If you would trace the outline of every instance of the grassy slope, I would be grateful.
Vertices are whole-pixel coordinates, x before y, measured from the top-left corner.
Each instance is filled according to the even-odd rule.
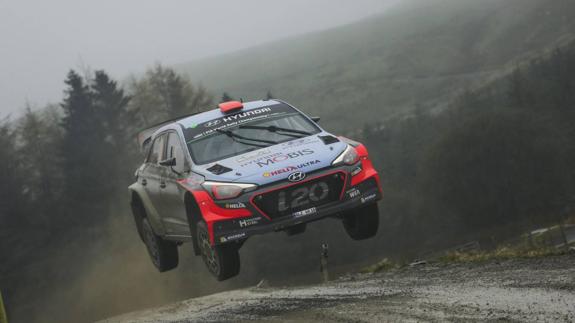
[[[520,60],[539,53],[570,38],[575,30],[575,2],[567,0],[407,0],[398,7],[378,16],[350,25],[267,44],[226,55],[180,65],[179,69],[189,74],[194,80],[202,82],[215,93],[226,91],[235,96],[247,99],[262,98],[269,89],[276,96],[287,100],[313,113],[322,115],[326,124],[344,130],[358,125],[351,125],[339,115],[353,111],[354,119],[362,123],[378,118],[406,112],[418,105],[434,108],[440,107],[458,91],[466,87],[471,87],[501,75]]]

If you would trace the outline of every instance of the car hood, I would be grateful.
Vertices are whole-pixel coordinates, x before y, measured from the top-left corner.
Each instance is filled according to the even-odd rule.
[[[328,167],[346,148],[347,144],[328,133],[323,132],[316,135],[301,138],[249,152],[208,164],[194,167],[194,171],[204,176],[207,180],[216,181],[250,183],[262,185],[285,179],[292,173],[296,171],[301,171],[305,173]]]

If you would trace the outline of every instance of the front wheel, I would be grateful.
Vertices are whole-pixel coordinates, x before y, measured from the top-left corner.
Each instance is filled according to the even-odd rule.
[[[209,271],[215,276],[218,281],[222,281],[233,277],[239,274],[240,268],[240,260],[238,250],[238,246],[234,243],[212,246],[209,236],[206,224],[201,220],[197,225],[197,233],[198,245],[201,251],[202,257]]]
[[[343,224],[346,231],[353,240],[364,240],[375,236],[378,230],[379,224],[379,212],[377,203],[375,203],[347,212],[343,217]]]

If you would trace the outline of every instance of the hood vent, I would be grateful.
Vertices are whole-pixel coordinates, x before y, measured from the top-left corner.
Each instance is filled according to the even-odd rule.
[[[232,169],[218,164],[215,164],[209,168],[206,170],[216,175],[219,175],[232,171]]]
[[[323,142],[326,146],[327,145],[339,142],[340,140],[337,138],[333,136],[329,135],[324,135],[326,136],[318,136]]]

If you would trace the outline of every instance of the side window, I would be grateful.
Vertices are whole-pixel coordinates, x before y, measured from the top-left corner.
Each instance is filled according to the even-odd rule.
[[[161,135],[155,139],[150,150],[150,154],[147,161],[149,163],[156,164],[160,161],[164,159],[164,146],[166,135]]]
[[[170,131],[168,139],[167,152],[166,150],[167,157],[165,158],[169,158],[176,157],[176,164],[173,169],[181,173],[185,170],[185,157],[184,152],[182,148],[178,134]]]

